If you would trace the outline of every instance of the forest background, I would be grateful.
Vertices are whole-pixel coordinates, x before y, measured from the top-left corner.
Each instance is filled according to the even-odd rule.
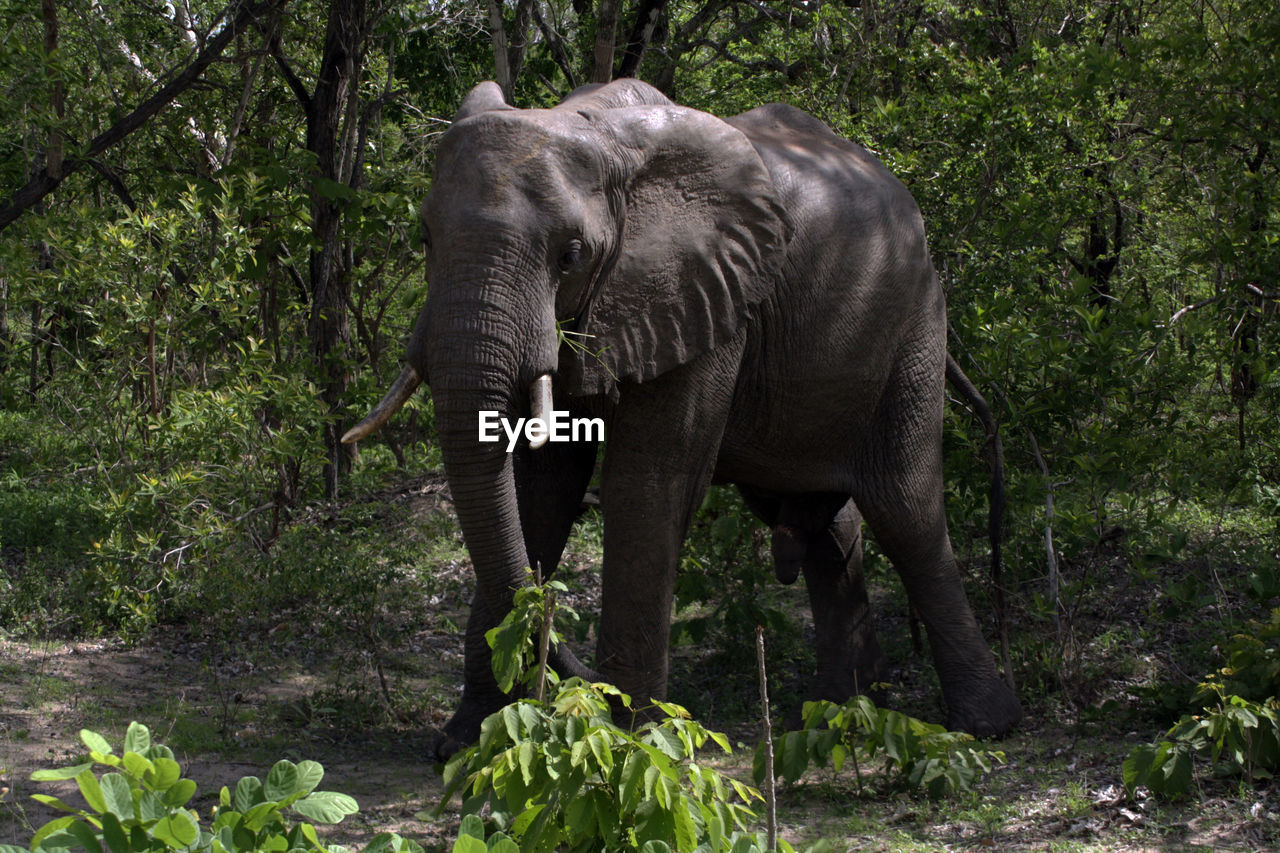
[[[430,184],[434,147],[462,96],[479,80],[496,79],[516,106],[549,106],[584,82],[636,75],[685,105],[727,116],[773,100],[798,105],[873,151],[907,185],[921,206],[951,315],[951,350],[993,405],[1004,439],[1008,485],[1006,564],[1012,671],[1026,694],[1097,705],[1098,638],[1131,650],[1176,623],[1181,644],[1128,678],[1144,690],[1145,733],[1159,734],[1161,694],[1181,696],[1218,664],[1226,637],[1271,624],[1280,588],[1280,382],[1278,165],[1280,6],[1256,0],[1138,2],[879,0],[488,0],[314,0],[91,2],[0,0],[0,390],[0,630],[21,642],[102,636],[138,641],[178,625],[275,627],[281,619],[332,623],[392,649],[413,620],[385,618],[390,598],[411,613],[443,541],[457,552],[457,533],[441,521],[415,545],[391,544],[379,527],[389,488],[439,467],[428,394],[357,452],[336,440],[388,386],[425,290],[415,209]],[[754,622],[795,633],[794,614],[765,598],[767,545],[730,493],[713,493],[696,524],[681,584],[685,635],[741,645]],[[972,594],[993,639],[994,586],[985,571],[987,469],[981,429],[958,403],[947,413],[948,512]],[[1143,620],[1087,623],[1089,608],[1118,584],[1140,596]],[[385,713],[412,716],[418,700],[398,699],[376,662]],[[724,604],[724,589],[752,590]]]

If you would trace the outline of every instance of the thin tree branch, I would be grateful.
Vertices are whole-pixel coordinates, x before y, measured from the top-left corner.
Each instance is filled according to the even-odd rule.
[[[564,75],[570,90],[577,88],[576,77],[560,34],[548,24],[542,14],[538,4],[534,3],[532,7],[532,14],[534,21],[551,50],[552,57]]]
[[[1225,294],[1219,294],[1219,295],[1205,299],[1193,304],[1185,306],[1177,311],[1170,319],[1168,326],[1172,327],[1180,318],[1186,314],[1219,302],[1225,298]]]

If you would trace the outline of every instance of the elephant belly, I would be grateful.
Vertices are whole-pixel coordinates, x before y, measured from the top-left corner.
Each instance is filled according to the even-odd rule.
[[[745,405],[735,408],[721,445],[714,476],[716,481],[742,484],[785,493],[825,491],[851,493],[858,473],[858,450],[874,443],[874,413],[870,405],[860,405],[859,399],[876,400],[878,389],[865,386],[861,394],[801,393],[807,389],[792,387],[788,392],[776,393],[774,403],[762,411],[759,406]]]

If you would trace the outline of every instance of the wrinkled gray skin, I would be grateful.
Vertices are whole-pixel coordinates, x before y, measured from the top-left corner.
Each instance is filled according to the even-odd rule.
[[[639,700],[665,695],[673,585],[682,539],[709,483],[737,483],[751,508],[775,529],[774,548],[780,580],[804,574],[816,619],[819,695],[839,700],[884,678],[884,662],[870,623],[861,570],[860,511],[901,576],[927,631],[951,726],[982,736],[1006,732],[1021,716],[1018,702],[999,675],[963,592],[946,529],[941,461],[946,325],[944,299],[929,258],[921,216],[909,193],[874,157],[799,110],[774,103],[726,120],[675,105],[643,82],[623,80],[578,90],[552,110],[516,110],[504,104],[496,84],[482,84],[470,93],[439,148],[435,182],[421,212],[428,239],[430,295],[407,348],[407,389],[421,377],[431,385],[446,474],[478,580],[466,635],[465,694],[446,731],[445,753],[477,737],[481,720],[506,701],[494,682],[483,634],[505,614],[529,564],[550,572],[559,560],[597,456],[595,444],[551,443],[537,450],[477,442],[477,411],[494,408],[512,419],[529,415],[528,387],[539,374],[554,375],[554,408],[607,420],[601,499],[605,511],[602,604],[596,662],[599,675]],[[564,648],[552,660],[562,674],[591,674]],[[589,352],[559,343],[556,322],[578,333]]]

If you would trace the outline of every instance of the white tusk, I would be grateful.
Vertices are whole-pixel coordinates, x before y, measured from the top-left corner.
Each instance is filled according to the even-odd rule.
[[[359,424],[347,431],[341,439],[342,443],[349,444],[360,440],[373,433],[387,422],[411,397],[422,381],[416,370],[407,363],[391,388],[368,416]]]
[[[530,395],[531,417],[539,419],[548,426],[546,430],[536,437],[530,440],[530,449],[538,449],[547,443],[549,437],[549,419],[552,411],[552,382],[550,374],[542,374],[531,383],[529,391]]]

